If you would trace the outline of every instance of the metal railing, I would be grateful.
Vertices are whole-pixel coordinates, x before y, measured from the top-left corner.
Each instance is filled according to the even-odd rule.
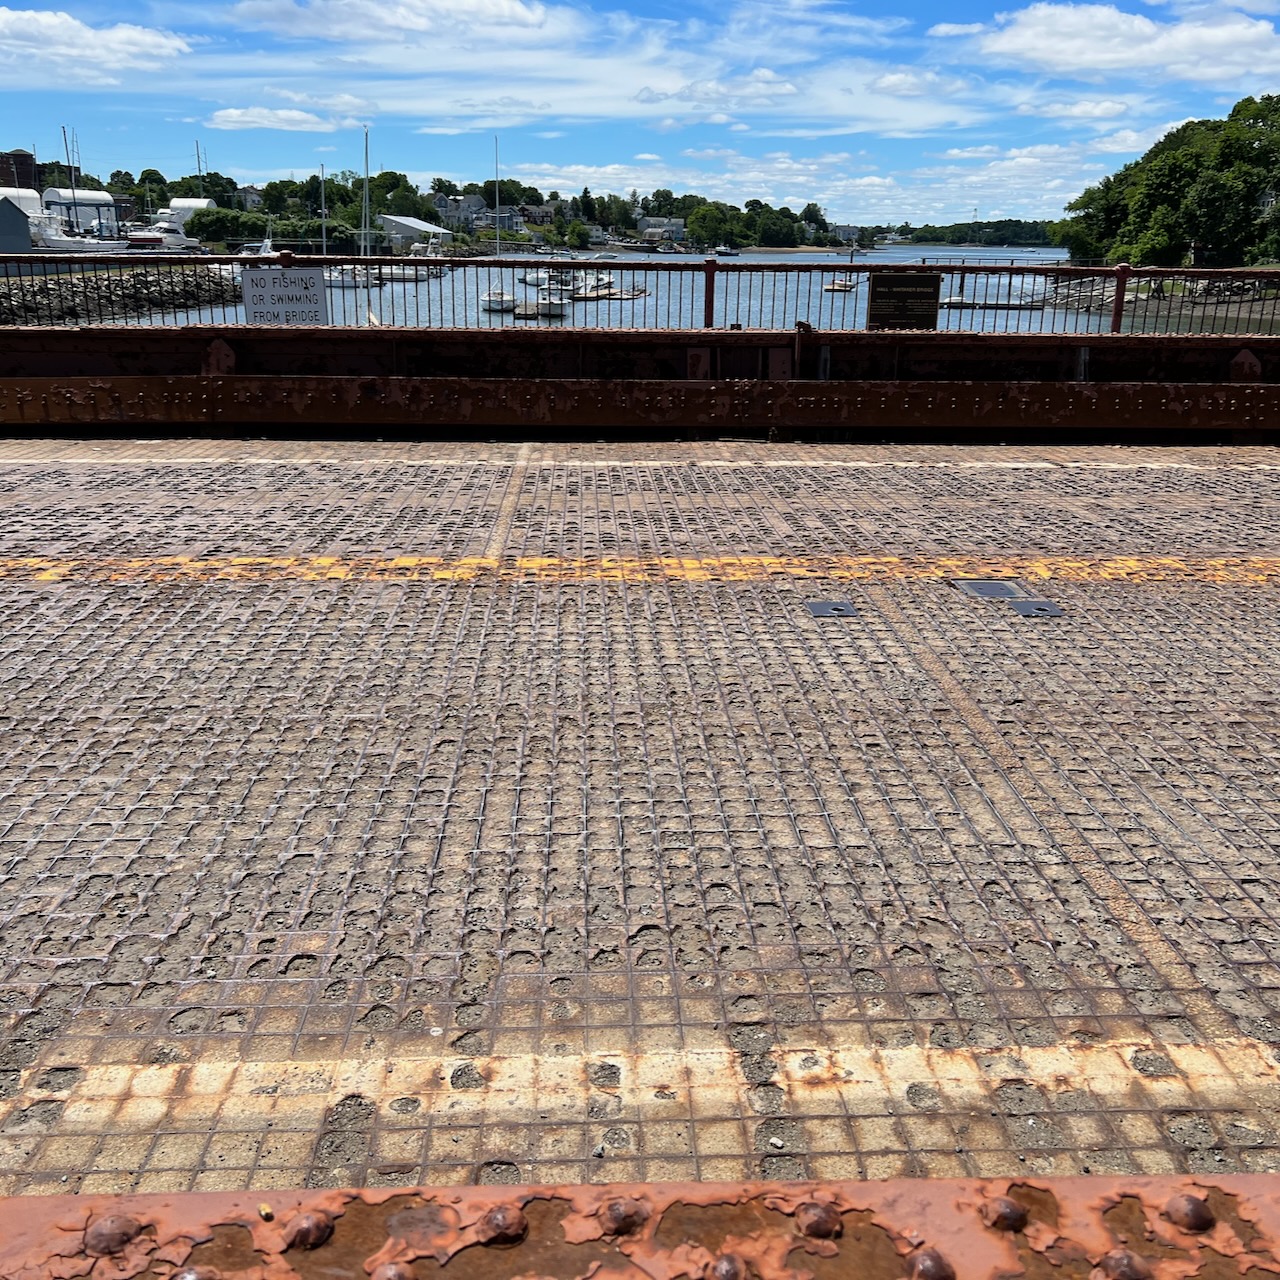
[[[329,325],[483,329],[539,325],[594,329],[790,329],[801,323],[823,331],[855,331],[878,327],[919,328],[953,332],[1263,334],[1280,332],[1280,268],[1171,270],[984,263],[772,263],[683,258],[676,261],[624,258],[316,258],[281,254],[259,259],[148,253],[110,255],[0,255],[0,327],[241,325],[247,322],[242,293],[244,271],[272,267],[322,271]],[[885,274],[937,276],[939,305],[935,322],[876,323],[868,303]]]

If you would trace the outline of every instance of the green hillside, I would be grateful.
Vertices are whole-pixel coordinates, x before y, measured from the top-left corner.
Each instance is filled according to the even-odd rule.
[[[1190,121],[1167,134],[1140,158],[1088,189],[1066,208],[1071,217],[1053,225],[1054,241],[1069,248],[1073,260],[1126,261],[1134,265],[1175,266],[1190,262],[1206,266],[1237,266],[1280,260],[1280,95],[1241,99],[1225,120]]]

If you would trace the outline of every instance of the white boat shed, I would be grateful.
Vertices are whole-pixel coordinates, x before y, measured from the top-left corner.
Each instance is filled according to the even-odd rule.
[[[75,230],[91,230],[98,229],[114,231],[117,225],[115,198],[109,193],[90,189],[50,188],[44,191],[41,197],[44,209],[59,216]]]
[[[377,222],[385,234],[392,248],[401,248],[434,235],[438,237],[441,243],[449,243],[453,237],[451,232],[437,224],[431,223],[412,217],[385,214],[377,216]]]

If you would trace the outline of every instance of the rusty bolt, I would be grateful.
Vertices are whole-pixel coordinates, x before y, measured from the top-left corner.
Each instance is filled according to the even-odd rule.
[[[291,1219],[285,1232],[286,1248],[314,1249],[323,1245],[332,1235],[334,1225],[332,1216],[324,1210],[302,1212]]]
[[[985,1224],[995,1229],[1010,1232],[1020,1232],[1026,1227],[1028,1220],[1028,1213],[1025,1207],[1012,1198],[1005,1196],[995,1196],[988,1200],[981,1206],[980,1213]]]
[[[87,1225],[84,1236],[84,1246],[87,1253],[98,1256],[114,1255],[122,1251],[142,1230],[141,1224],[135,1219],[127,1215],[109,1214]]]
[[[528,1230],[528,1220],[520,1207],[509,1204],[497,1204],[487,1212],[477,1226],[477,1237],[483,1244],[516,1244],[524,1238]]]
[[[909,1280],[956,1280],[956,1274],[951,1264],[935,1248],[923,1248],[914,1253],[909,1260]]]
[[[263,1202],[258,1205],[257,1210],[260,1218],[264,1221],[272,1221],[274,1217],[274,1212],[270,1204]]]
[[[1139,1256],[1127,1250],[1117,1248],[1105,1254],[1091,1273],[1091,1280],[1151,1280],[1152,1272],[1146,1261]]]
[[[1165,1216],[1176,1226],[1190,1233],[1202,1233],[1211,1230],[1216,1224],[1216,1217],[1204,1199],[1190,1194],[1180,1194],[1170,1198],[1165,1207]]]
[[[377,1266],[370,1276],[370,1280],[415,1280],[415,1276],[411,1267],[401,1262],[385,1262]]]
[[[650,1215],[650,1210],[644,1203],[629,1197],[619,1197],[605,1203],[598,1212],[606,1233],[612,1235],[623,1235],[633,1233],[646,1222]]]
[[[827,1239],[838,1237],[842,1234],[843,1226],[840,1214],[832,1204],[807,1201],[798,1206],[794,1215],[797,1228],[800,1234],[807,1237]]]
[[[739,1255],[731,1253],[724,1253],[715,1258],[707,1267],[704,1273],[706,1280],[747,1280],[748,1273],[746,1263]]]

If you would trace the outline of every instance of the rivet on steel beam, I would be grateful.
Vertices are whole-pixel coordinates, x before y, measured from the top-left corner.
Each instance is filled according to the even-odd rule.
[[[834,1205],[812,1201],[805,1201],[797,1207],[794,1216],[798,1233],[807,1237],[829,1239],[842,1235],[843,1225],[840,1214]]]
[[[704,1272],[705,1280],[747,1280],[749,1273],[745,1262],[738,1254],[726,1253],[720,1255],[708,1264]]]
[[[1125,1249],[1114,1249],[1103,1256],[1090,1274],[1090,1280],[1151,1280],[1152,1270],[1143,1258]]]
[[[956,1280],[955,1270],[939,1251],[933,1248],[922,1248],[910,1256],[908,1271],[909,1280]]]
[[[528,1220],[519,1206],[507,1204],[499,1204],[490,1209],[477,1225],[477,1237],[483,1244],[516,1244],[524,1238],[528,1230]]]
[[[1211,1230],[1216,1224],[1216,1217],[1205,1200],[1190,1194],[1180,1194],[1172,1197],[1165,1206],[1164,1214],[1175,1226],[1192,1233],[1202,1233]]]
[[[378,1265],[371,1274],[370,1280],[416,1280],[415,1274],[411,1267],[401,1262],[385,1262]]]
[[[1028,1212],[1024,1206],[1007,1196],[995,1196],[981,1205],[980,1214],[985,1224],[995,1229],[1010,1232],[1020,1232],[1026,1227],[1028,1220]]]
[[[322,1210],[303,1212],[291,1219],[285,1233],[287,1248],[299,1247],[305,1249],[314,1249],[324,1244],[332,1234],[334,1226],[333,1219],[330,1214]]]
[[[91,1255],[106,1256],[119,1253],[141,1232],[142,1226],[137,1220],[127,1215],[109,1214],[89,1224],[85,1229],[84,1238],[85,1251]]]
[[[629,1197],[620,1197],[606,1202],[598,1211],[598,1215],[608,1235],[622,1235],[634,1232],[648,1220],[651,1211],[644,1203]]]
[[[221,1273],[213,1268],[201,1266],[187,1267],[171,1274],[167,1280],[221,1280]]]

